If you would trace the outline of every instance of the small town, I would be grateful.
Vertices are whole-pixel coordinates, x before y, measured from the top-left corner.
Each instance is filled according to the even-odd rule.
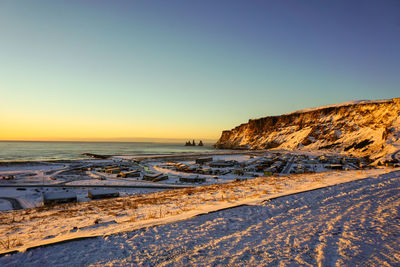
[[[32,202],[30,206],[46,205],[57,203],[64,203],[130,195],[139,193],[212,184],[217,184],[245,180],[257,177],[286,176],[300,174],[375,168],[368,159],[333,155],[319,155],[296,153],[284,151],[240,151],[229,154],[203,155],[175,155],[132,157],[120,157],[116,156],[109,159],[101,159],[61,164],[61,163],[45,165],[49,170],[40,173],[22,170],[11,175],[3,175],[0,181],[0,187],[15,187],[16,196],[25,198],[25,202]],[[395,164],[387,163],[385,165],[396,167]],[[33,181],[37,181],[36,187],[32,187]],[[101,158],[101,154],[95,156]]]

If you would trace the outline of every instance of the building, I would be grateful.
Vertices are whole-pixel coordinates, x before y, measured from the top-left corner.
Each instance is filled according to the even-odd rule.
[[[163,180],[167,180],[168,178],[168,176],[166,175],[161,174],[163,173],[157,173],[155,174],[146,174],[143,176],[143,180],[155,182],[161,181]]]
[[[327,165],[326,168],[328,169],[337,170],[341,170],[343,169],[343,165],[339,164],[329,164],[331,165]]]
[[[117,168],[106,169],[106,170],[105,172],[109,174],[117,174],[121,172],[121,170],[118,166]]]
[[[235,163],[234,161],[225,161],[221,160],[223,161],[214,161],[209,164],[210,167],[219,168],[232,167],[236,164]]]
[[[193,183],[201,183],[206,182],[206,178],[200,177],[180,177],[179,180],[180,182]]]
[[[106,198],[119,197],[119,192],[113,189],[96,189],[94,190],[88,190],[88,197],[91,199],[102,199]]]
[[[157,182],[165,180],[168,180],[168,176],[166,175],[162,175],[152,180],[152,182]]]
[[[195,160],[195,163],[198,164],[203,164],[207,162],[210,162],[214,159],[211,157],[202,157],[204,158],[199,158]]]
[[[44,205],[57,204],[75,202],[77,202],[77,197],[76,193],[70,192],[50,192],[48,193],[43,193],[42,196],[42,200]]]
[[[135,177],[139,177],[140,175],[140,171],[136,170],[132,170],[134,171],[122,172],[120,172],[119,176],[123,178]]]

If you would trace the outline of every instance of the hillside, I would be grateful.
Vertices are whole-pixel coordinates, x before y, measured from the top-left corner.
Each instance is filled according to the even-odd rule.
[[[395,99],[374,101],[358,101],[298,111],[280,116],[272,116],[249,120],[249,122],[239,125],[231,130],[223,131],[221,136],[215,145],[218,148],[238,149],[242,148],[255,149],[266,149],[275,148],[293,150],[323,150],[355,156],[367,156],[373,159],[385,158],[390,159],[390,155],[400,149],[400,97]]]

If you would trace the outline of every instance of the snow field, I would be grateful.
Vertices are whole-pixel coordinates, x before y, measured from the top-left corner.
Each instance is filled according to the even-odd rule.
[[[183,221],[107,236],[70,242],[31,250],[27,252],[0,257],[0,265],[60,266],[67,262],[71,266],[89,265],[124,266],[128,265],[141,266],[191,266],[195,265],[226,266],[285,266],[289,265],[316,266],[398,266],[400,262],[400,172],[396,171],[370,178],[279,198],[249,206],[247,205],[199,216]]]
[[[88,202],[61,205],[0,213],[0,236],[14,239],[18,245],[7,247],[0,247],[1,252],[17,250],[24,251],[29,248],[77,238],[108,235],[188,219],[198,215],[242,205],[256,205],[263,201],[276,197],[370,177],[376,177],[392,170],[383,168],[365,171],[357,171],[322,173],[310,175],[296,175],[285,177],[262,177],[246,181],[167,191]]]

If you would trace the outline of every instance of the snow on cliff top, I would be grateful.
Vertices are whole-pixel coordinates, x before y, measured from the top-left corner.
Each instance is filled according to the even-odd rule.
[[[392,101],[392,99],[384,99],[382,100],[359,100],[351,101],[335,104],[323,106],[316,107],[312,108],[308,108],[299,110],[289,113],[288,113],[284,115],[289,115],[299,113],[304,113],[312,111],[314,111],[327,108],[337,107],[353,105],[360,104],[369,104],[382,103]]]

